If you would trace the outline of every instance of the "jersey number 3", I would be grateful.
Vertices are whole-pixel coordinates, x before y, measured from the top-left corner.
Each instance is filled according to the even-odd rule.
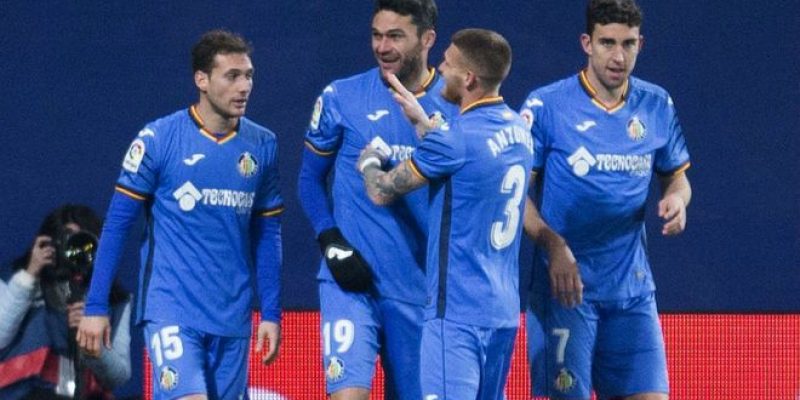
[[[519,165],[513,165],[506,173],[501,184],[500,193],[504,194],[511,194],[510,198],[506,203],[504,211],[505,219],[501,221],[497,221],[493,222],[491,232],[491,241],[492,245],[495,249],[500,250],[510,245],[515,239],[520,220],[520,205],[525,193],[525,171],[523,167]]]

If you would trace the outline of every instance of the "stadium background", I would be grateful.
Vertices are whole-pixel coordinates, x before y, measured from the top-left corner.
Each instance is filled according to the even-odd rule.
[[[3,57],[0,79],[0,124],[8,137],[0,148],[2,187],[0,194],[0,258],[6,263],[27,249],[44,214],[63,202],[83,202],[104,213],[127,144],[146,122],[186,106],[196,99],[189,63],[189,48],[202,32],[221,26],[243,34],[254,43],[255,85],[247,115],[279,134],[283,194],[288,208],[284,218],[283,306],[290,310],[318,310],[316,286],[317,247],[295,197],[302,137],[315,97],[328,82],[374,66],[369,46],[369,26],[373,4],[366,1],[229,1],[111,2],[46,0],[37,2],[5,1],[0,4],[0,47]],[[661,311],[680,334],[674,352],[690,358],[707,349],[719,365],[741,362],[752,374],[731,377],[731,383],[766,388],[778,382],[800,382],[797,365],[800,339],[794,314],[800,313],[800,175],[800,137],[800,45],[800,0],[744,1],[643,0],[645,44],[635,74],[667,88],[675,100],[694,162],[688,173],[695,190],[686,233],[679,238],[660,238],[652,206],[649,210],[651,252]],[[516,108],[531,89],[577,71],[586,63],[577,41],[584,28],[583,1],[545,0],[439,0],[438,39],[430,60],[436,66],[451,34],[462,27],[494,28],[508,38],[514,50],[514,65],[501,93]],[[121,280],[134,289],[137,265],[131,242]],[[704,367],[687,375],[712,387],[722,378]],[[122,396],[141,394],[142,376],[138,368],[132,381],[117,392]],[[526,244],[521,260],[524,283],[532,249]],[[764,345],[737,353],[749,341]],[[134,345],[143,346],[137,330]]]

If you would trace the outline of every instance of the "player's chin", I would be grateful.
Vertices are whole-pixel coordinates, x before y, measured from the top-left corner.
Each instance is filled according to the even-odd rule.
[[[244,115],[246,110],[246,103],[244,104],[236,104],[232,105],[229,109],[229,114],[233,117],[240,117]]]

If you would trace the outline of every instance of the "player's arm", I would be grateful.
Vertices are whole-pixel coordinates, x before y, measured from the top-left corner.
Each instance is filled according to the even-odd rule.
[[[256,352],[261,352],[265,344],[267,352],[262,356],[262,364],[269,364],[277,358],[281,338],[280,319],[281,321],[280,296],[281,286],[280,274],[282,259],[281,219],[279,213],[282,208],[256,217],[253,222],[254,258],[256,266],[256,276],[260,302],[261,319],[257,334]]]
[[[84,315],[78,327],[77,340],[79,347],[89,355],[95,357],[99,355],[101,343],[110,350],[111,344],[109,316],[109,294],[112,283],[118,269],[126,238],[142,209],[145,198],[119,187],[112,197],[104,222],[92,275],[91,283],[87,295]]]
[[[422,175],[415,171],[409,159],[387,172],[380,169],[381,165],[387,160],[381,160],[379,152],[369,145],[362,153],[358,165],[362,173],[367,192],[369,197],[372,202],[378,205],[387,205],[394,201],[397,197],[414,190],[426,184],[427,180]]]
[[[691,201],[692,191],[690,183],[684,171],[680,170],[679,172],[666,176],[659,176],[661,186],[662,196],[658,204],[658,215],[665,221],[662,231],[662,235],[677,235],[684,231],[686,223],[686,209]]]
[[[582,302],[583,286],[576,260],[565,240],[544,221],[530,197],[526,196],[526,201],[523,222],[523,227],[526,235],[540,247],[546,250],[548,257],[548,268],[551,284],[552,295],[567,307],[572,307]],[[532,188],[535,184],[536,172],[532,172],[530,182]]]
[[[316,102],[320,110],[315,110],[306,139],[298,182],[298,192],[301,205],[313,227],[321,250],[327,265],[334,279],[341,288],[347,291],[360,292],[367,291],[372,285],[373,278],[370,268],[358,251],[347,240],[336,225],[327,188],[327,178],[335,163],[337,155],[336,150],[328,151],[315,147],[312,140],[323,142],[341,142],[342,133],[338,126],[334,103],[331,93],[327,97],[324,93]],[[323,106],[323,98],[327,100]]]

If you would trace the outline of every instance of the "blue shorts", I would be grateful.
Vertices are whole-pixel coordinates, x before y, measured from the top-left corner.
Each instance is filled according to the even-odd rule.
[[[195,394],[205,394],[212,399],[235,399],[246,398],[247,383],[247,368],[249,345],[249,338],[233,337],[224,337],[208,334],[183,326],[163,322],[147,321],[143,329],[152,366],[153,400],[167,400]]]
[[[585,301],[576,308],[568,309],[561,306],[556,300],[550,299],[544,302],[542,307],[528,312],[527,319],[533,396],[551,396],[566,399],[589,399],[593,387],[600,399],[650,392],[668,393],[668,382],[664,341],[656,306],[655,294],[651,293],[640,297],[619,301]]]
[[[420,399],[419,371],[420,359],[420,346],[423,317],[423,306],[385,298],[376,298],[371,295],[343,291],[333,281],[319,281],[321,311],[321,342],[327,394],[333,393],[346,388],[360,388],[371,389],[377,355],[380,355],[382,366],[384,370],[386,398],[399,399]]]
[[[487,328],[461,324],[441,319],[432,319],[425,322],[422,341],[422,359],[421,374],[423,399],[434,399],[438,400],[457,399],[497,400],[504,398],[504,390],[510,366],[517,328]]]

